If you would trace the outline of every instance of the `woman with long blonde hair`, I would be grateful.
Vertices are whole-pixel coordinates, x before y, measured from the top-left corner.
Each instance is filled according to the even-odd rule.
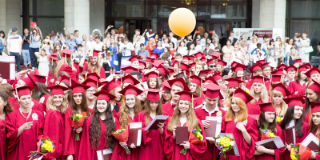
[[[227,155],[225,159],[239,160],[243,160],[250,159],[253,157],[255,150],[255,142],[257,141],[258,137],[257,125],[257,121],[252,118],[248,116],[246,103],[247,103],[253,99],[253,97],[243,90],[239,88],[238,88],[231,97],[231,104],[229,105],[229,109],[226,114],[225,117],[225,129],[226,127],[225,133],[232,133],[234,137],[234,139],[238,148],[240,156],[231,155]]]
[[[164,132],[164,149],[165,155],[167,159],[177,160],[188,159],[194,159],[194,157],[201,159],[202,155],[203,156],[207,146],[205,138],[203,126],[196,116],[192,104],[192,93],[187,91],[184,91],[176,93],[180,95],[179,101],[176,106],[173,114]],[[189,141],[185,141],[180,144],[176,144],[175,140],[177,135],[176,134],[176,127],[188,127],[189,136],[192,132],[193,129],[200,128],[204,139],[202,143],[197,144],[193,144]],[[186,154],[184,155],[180,153],[182,149],[186,149]]]
[[[67,90],[67,88],[60,86],[55,85],[57,86],[48,87],[51,91],[51,95],[47,101],[47,110],[45,118],[44,125],[43,135],[49,137],[53,142],[55,146],[55,150],[53,153],[49,153],[43,158],[48,159],[55,159],[59,160],[64,158],[63,153],[63,148],[65,137],[65,129],[64,124],[65,126],[64,115],[68,106],[67,97],[65,94],[65,90]]]
[[[116,125],[116,129],[123,128],[130,126],[130,123],[133,122],[135,116],[140,112],[142,107],[141,108],[140,102],[137,97],[139,95],[143,92],[142,91],[136,87],[132,85],[128,85],[128,86],[121,90],[120,92],[123,96],[122,97],[122,105],[120,109],[120,112],[117,116],[118,120],[116,120],[115,125]],[[136,157],[138,153],[135,146],[133,144],[129,145],[125,142],[118,142],[115,146],[111,159],[124,159],[122,160],[129,159],[133,159],[133,157]],[[127,148],[127,147],[131,148],[131,154],[128,155],[123,148]]]
[[[106,74],[104,68],[100,65],[99,52],[101,51],[93,50],[93,52],[91,56],[90,55],[89,60],[88,62],[84,64],[83,68],[83,72],[93,73],[93,72],[97,73],[97,74],[101,79],[105,79],[106,78]]]
[[[266,87],[264,83],[265,83],[264,77],[260,76],[254,76],[253,79],[251,88],[250,93],[253,98],[253,100],[249,103],[247,104],[248,110],[248,114],[253,116],[257,118],[260,113],[260,109],[259,104],[261,103],[265,103],[269,102],[269,98],[268,93]]]
[[[283,99],[288,96],[290,95],[290,93],[285,86],[281,83],[273,85],[272,84],[272,89],[270,97],[271,97],[271,102],[275,109],[276,113],[276,122],[279,123],[281,122],[287,110],[288,106],[284,101]]]

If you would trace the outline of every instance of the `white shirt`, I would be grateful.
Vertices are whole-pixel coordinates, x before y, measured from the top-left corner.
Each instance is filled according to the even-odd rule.
[[[7,44],[8,42],[9,46],[8,51],[11,52],[20,53],[22,48],[22,39],[20,35],[11,35],[9,36],[8,37]]]
[[[216,105],[215,109],[211,111],[208,110],[204,104],[202,107],[203,111],[204,109],[209,115],[210,117],[213,113],[221,111],[217,108],[219,107]]]

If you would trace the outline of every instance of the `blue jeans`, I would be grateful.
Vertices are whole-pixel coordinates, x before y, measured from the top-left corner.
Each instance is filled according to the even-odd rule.
[[[32,67],[37,68],[37,57],[35,56],[35,52],[39,52],[39,48],[29,48],[29,50],[31,61]]]
[[[27,67],[29,63],[30,64],[31,63],[29,50],[27,49],[28,50],[23,49],[22,52],[22,54],[24,62],[24,66]]]
[[[10,52],[10,56],[14,56],[15,58],[15,60],[17,68],[17,72],[19,72],[21,70],[20,67],[20,54],[16,52]]]

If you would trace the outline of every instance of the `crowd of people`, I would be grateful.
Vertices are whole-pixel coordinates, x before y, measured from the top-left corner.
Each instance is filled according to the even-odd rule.
[[[43,155],[42,159],[93,160],[108,159],[115,160],[140,160],[144,159],[165,160],[214,160],[219,159],[245,160],[249,159],[258,160],[287,160],[293,157],[291,151],[293,145],[289,144],[288,139],[293,137],[295,145],[301,143],[310,133],[320,138],[320,71],[317,66],[310,65],[310,40],[305,32],[283,40],[277,36],[275,40],[266,36],[260,39],[255,35],[251,36],[244,34],[238,39],[231,30],[229,38],[223,41],[214,33],[208,33],[189,35],[183,38],[175,36],[172,32],[160,36],[151,30],[146,30],[142,33],[137,29],[132,39],[109,25],[104,32],[95,29],[90,35],[79,35],[78,29],[71,33],[65,27],[65,34],[53,32],[44,36],[39,27],[24,30],[21,37],[16,27],[12,28],[7,37],[5,33],[0,30],[0,53],[4,56],[15,56],[17,72],[14,80],[0,78],[0,159],[17,160],[28,160],[31,151],[37,151],[40,136],[49,137],[55,147],[52,152]],[[206,130],[211,127],[211,119],[216,119],[219,132],[232,134],[238,154],[224,154],[217,145],[216,137],[206,136]],[[131,134],[130,126],[141,121],[141,145],[129,144],[127,140],[136,135]],[[276,149],[255,144],[256,142],[278,136],[286,145]],[[161,114],[170,117],[163,122],[159,122],[153,129],[144,129]],[[180,135],[181,127],[186,127],[189,139],[177,144]],[[318,150],[310,150],[309,159],[319,159]],[[289,136],[286,131],[293,121],[294,135]],[[76,116],[84,121],[82,125],[75,125]],[[116,134],[128,133],[126,137],[120,137]]]

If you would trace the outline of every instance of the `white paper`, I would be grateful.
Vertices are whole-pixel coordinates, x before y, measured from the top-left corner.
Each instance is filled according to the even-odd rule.
[[[142,130],[138,130],[138,134],[136,135],[138,135],[137,142],[137,146],[141,146],[142,132]]]
[[[295,126],[295,121],[293,120],[291,120],[286,126],[285,128],[287,129],[291,128]]]
[[[268,139],[267,139],[260,141],[256,142],[256,145],[260,145],[266,143],[267,142],[274,141],[277,148],[281,148],[285,145],[284,144],[280,137],[276,136],[276,137]]]
[[[15,64],[12,64],[11,62],[10,67],[10,77],[9,75],[10,79],[10,80],[14,80],[15,78]]]
[[[97,159],[100,160],[104,160],[104,155],[112,154],[112,149],[105,149],[103,150],[98,150],[97,153]]]
[[[148,125],[145,129],[145,131],[149,130],[150,128],[153,124],[153,122],[154,124],[156,120],[165,120],[169,117],[165,115],[157,115]]]
[[[311,143],[309,142],[314,142],[318,147],[319,145],[319,140],[313,133],[309,133],[307,137],[303,140],[301,144],[304,146],[307,146]]]
[[[133,129],[142,128],[142,122],[134,122],[130,123],[130,128]]]

